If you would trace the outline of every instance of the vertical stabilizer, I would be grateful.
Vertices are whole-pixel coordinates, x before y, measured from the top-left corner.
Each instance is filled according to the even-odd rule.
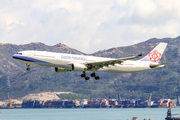
[[[160,60],[167,45],[167,43],[164,43],[162,42],[160,43],[148,54],[143,58],[139,61],[148,61],[158,63]]]

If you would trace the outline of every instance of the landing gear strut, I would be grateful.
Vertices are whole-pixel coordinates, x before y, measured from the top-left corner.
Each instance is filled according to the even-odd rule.
[[[27,68],[26,69],[28,72],[30,70],[29,66],[31,65],[27,64],[26,63]]]
[[[82,72],[81,77],[84,77],[86,79],[84,80],[89,80],[90,79],[87,75],[86,77],[86,72],[84,70],[83,73]]]

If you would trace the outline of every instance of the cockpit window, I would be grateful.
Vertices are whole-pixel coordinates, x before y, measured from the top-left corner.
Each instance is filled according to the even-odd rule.
[[[22,53],[18,53],[16,54],[22,55]]]

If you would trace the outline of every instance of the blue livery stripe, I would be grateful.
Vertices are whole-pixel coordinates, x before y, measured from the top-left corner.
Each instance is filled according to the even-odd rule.
[[[41,63],[46,63],[50,64],[51,63],[40,60],[28,57],[20,55],[13,55],[13,58],[16,59],[30,62]]]

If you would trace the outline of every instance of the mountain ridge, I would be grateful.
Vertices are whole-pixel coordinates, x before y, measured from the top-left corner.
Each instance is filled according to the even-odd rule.
[[[138,96],[138,94],[145,97],[147,93],[151,92],[155,92],[154,94],[166,88],[160,88],[160,83],[165,81],[165,85],[169,86],[168,89],[170,89],[169,81],[173,81],[172,85],[180,91],[179,84],[179,75],[180,71],[178,70],[180,59],[180,36],[174,38],[163,38],[161,39],[153,38],[146,41],[129,46],[117,47],[111,48],[106,50],[102,50],[95,52],[91,54],[87,54],[69,47],[66,45],[61,43],[51,46],[46,45],[40,42],[31,43],[23,45],[6,44],[0,43],[0,57],[3,59],[0,59],[0,91],[2,91],[0,94],[0,100],[5,99],[8,91],[13,98],[18,98],[26,95],[30,93],[47,92],[74,92],[82,94],[86,94],[91,95],[96,97],[101,96],[107,97],[110,96],[114,96],[120,93],[125,97],[129,96],[127,91],[135,91],[133,96]],[[81,72],[55,73],[54,68],[45,67],[37,66],[30,66],[32,70],[28,72],[24,69],[26,68],[25,64],[20,63],[12,59],[12,55],[20,51],[25,50],[37,50],[66,53],[84,55],[90,55],[102,57],[107,57],[118,58],[137,55],[144,52],[143,57],[154,48],[159,42],[167,42],[168,44],[164,54],[163,54],[161,62],[171,62],[171,65],[166,65],[165,67],[143,72],[124,74],[98,73],[101,78],[98,82],[92,79],[90,81],[86,81],[80,77]],[[139,83],[145,86],[140,86],[140,91],[135,88],[139,86],[138,82]],[[8,76],[10,81],[10,86],[7,85]],[[146,83],[152,81],[148,84]],[[152,90],[149,88],[153,88]]]

